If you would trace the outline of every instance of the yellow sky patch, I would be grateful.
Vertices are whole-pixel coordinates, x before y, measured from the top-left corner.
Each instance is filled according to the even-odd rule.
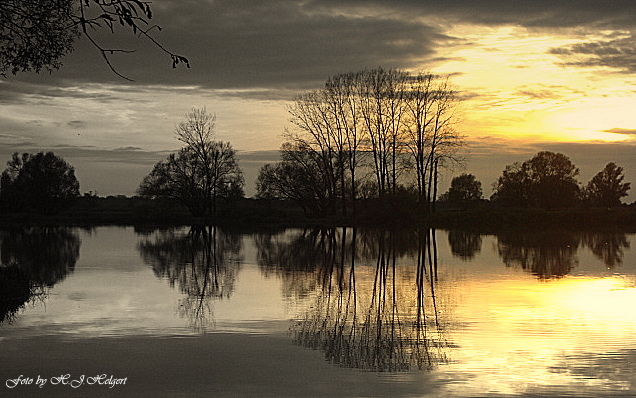
[[[567,46],[588,40],[588,36],[564,35],[545,36],[533,33],[523,28],[513,27],[492,28],[469,26],[459,26],[451,30],[450,34],[465,38],[465,43],[449,48],[449,53],[444,55],[451,58],[438,66],[436,73],[460,73],[452,79],[465,98],[462,103],[462,128],[468,136],[494,135],[533,141],[559,141],[563,142],[602,141],[614,142],[628,140],[630,135],[607,132],[615,128],[632,129],[636,128],[636,118],[633,111],[636,107],[636,83],[629,77],[604,68],[566,67],[559,56],[549,53],[550,49]]]

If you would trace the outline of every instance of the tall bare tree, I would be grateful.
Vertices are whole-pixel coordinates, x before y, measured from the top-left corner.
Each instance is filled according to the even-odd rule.
[[[258,191],[273,193],[268,184],[273,184],[276,178],[282,179],[275,184],[280,188],[290,181],[288,177],[302,169],[319,173],[313,181],[322,191],[307,200],[323,197],[329,204],[328,213],[336,214],[338,202],[343,214],[347,214],[350,202],[355,215],[359,188],[372,184],[374,194],[380,197],[397,194],[398,187],[407,181],[406,166],[414,163],[420,203],[433,203],[437,194],[438,175],[441,167],[461,160],[458,151],[463,144],[463,139],[454,128],[457,97],[447,78],[421,73],[415,76],[400,70],[379,68],[354,73],[339,74],[328,79],[323,89],[309,92],[297,97],[289,109],[291,121],[297,129],[287,132],[287,142],[281,152],[286,160],[274,168],[264,168]],[[374,184],[364,178],[360,170],[370,171]],[[309,193],[309,189],[293,189],[295,193]],[[308,152],[301,156],[291,156],[297,151]],[[306,167],[308,158],[312,160],[310,168]]]
[[[359,85],[358,96],[362,118],[366,129],[366,135],[368,147],[373,159],[373,167],[378,187],[378,193],[381,197],[389,193],[395,193],[399,171],[398,166],[398,158],[401,152],[402,141],[401,137],[402,129],[402,119],[404,115],[403,87],[408,77],[407,73],[399,70],[378,68],[373,70],[363,72]]]

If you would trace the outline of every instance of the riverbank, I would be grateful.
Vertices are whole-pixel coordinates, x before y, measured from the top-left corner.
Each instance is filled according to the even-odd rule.
[[[0,213],[0,226],[25,225],[61,225],[84,226],[109,225],[154,226],[179,225],[214,224],[223,227],[243,230],[268,228],[357,226],[364,227],[428,227],[448,229],[463,229],[485,232],[520,228],[527,229],[564,228],[636,231],[636,204],[610,208],[579,207],[554,210],[500,207],[486,201],[475,204],[460,206],[443,203],[438,204],[434,212],[423,212],[408,204],[371,200],[359,202],[356,216],[342,215],[327,217],[312,217],[305,214],[300,207],[290,202],[246,198],[230,204],[221,205],[216,220],[192,216],[185,207],[174,201],[144,199],[137,197],[82,197],[55,214],[44,215],[33,213]]]

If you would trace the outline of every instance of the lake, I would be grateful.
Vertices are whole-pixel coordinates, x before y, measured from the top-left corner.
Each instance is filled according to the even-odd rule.
[[[636,272],[635,235],[613,232],[548,231],[491,235],[442,230],[300,229],[240,234],[213,228],[136,229],[132,227],[99,227],[93,228],[35,227],[0,230],[0,374],[2,397],[131,397],[262,396],[523,397],[632,397],[636,395]]]

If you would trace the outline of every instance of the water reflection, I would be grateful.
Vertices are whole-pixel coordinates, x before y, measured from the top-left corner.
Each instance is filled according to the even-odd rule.
[[[12,322],[15,318],[18,311],[28,303],[45,298],[48,290],[72,273],[79,256],[80,240],[75,231],[65,227],[27,227],[7,229],[0,231],[0,322]]]
[[[472,232],[459,230],[452,230],[448,232],[448,240],[451,251],[453,255],[465,261],[469,261],[475,258],[475,257],[481,250],[482,242],[482,238],[480,234]]]
[[[579,244],[579,238],[573,233],[551,231],[542,233],[519,233],[511,232],[498,235],[497,249],[500,256],[505,265],[511,267],[518,266],[541,279],[557,278],[569,274],[578,263],[578,259],[576,255]]]
[[[542,279],[559,278],[569,274],[578,264],[577,250],[581,247],[588,247],[595,256],[601,260],[607,268],[612,268],[623,263],[624,249],[630,248],[626,233],[614,232],[603,232],[597,233],[587,232],[545,231],[540,233],[536,232],[508,232],[497,235],[497,247],[498,253],[505,265],[511,267],[518,266]]]
[[[343,228],[306,230],[290,235],[259,235],[255,238],[260,266],[266,275],[277,274],[281,277],[286,295],[299,298],[312,297],[304,312],[290,329],[296,343],[309,348],[322,350],[329,361],[342,366],[377,371],[400,371],[429,368],[446,361],[447,344],[443,336],[444,324],[440,319],[435,292],[437,281],[437,247],[435,231],[420,230],[403,233],[379,230],[370,231]]]
[[[626,234],[617,232],[603,232],[599,233],[585,233],[582,238],[586,246],[589,247],[593,254],[598,258],[603,261],[606,267],[611,269],[622,264],[624,253],[624,249],[629,249],[630,245],[628,240]]]
[[[193,226],[188,231],[171,229],[157,231],[153,236],[149,233],[139,242],[138,247],[144,261],[151,266],[156,277],[167,279],[171,287],[177,286],[184,297],[180,300],[178,310],[180,316],[187,318],[191,328],[202,332],[213,322],[212,301],[230,297],[235,288],[236,278],[242,262],[242,241],[240,235],[224,233],[215,227],[205,226]]]

